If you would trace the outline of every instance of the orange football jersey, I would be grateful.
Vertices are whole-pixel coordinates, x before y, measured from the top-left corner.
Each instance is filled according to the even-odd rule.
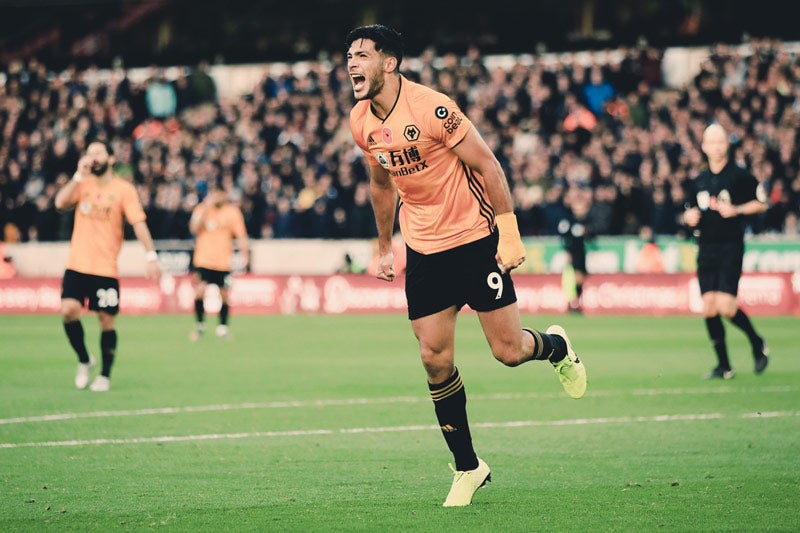
[[[489,201],[483,177],[466,166],[451,149],[459,143],[473,126],[454,101],[445,95],[402,77],[397,103],[384,121],[374,115],[369,101],[359,101],[350,112],[350,125],[354,140],[364,152],[370,166],[381,166],[387,170],[394,181],[401,201],[399,221],[403,237],[410,248],[424,254],[435,253],[478,240],[490,234],[494,226],[494,210]]]
[[[232,266],[233,248],[233,238],[242,236],[246,234],[244,218],[241,211],[232,204],[226,203],[219,207],[200,205],[196,206],[192,214],[193,217],[205,209],[202,225],[196,235],[195,248],[193,258],[193,265],[197,267],[220,271],[230,271]]]
[[[118,271],[117,259],[124,239],[123,216],[131,225],[145,220],[146,216],[133,185],[121,178],[114,176],[110,182],[102,184],[93,176],[86,176],[76,187],[71,200],[76,201],[74,224],[69,255],[65,268],[86,274],[109,277],[117,277]]]

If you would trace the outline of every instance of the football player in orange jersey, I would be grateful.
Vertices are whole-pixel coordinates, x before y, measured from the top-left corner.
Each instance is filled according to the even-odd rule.
[[[407,247],[406,294],[412,329],[419,342],[420,353],[439,425],[455,460],[454,479],[444,506],[469,506],[476,490],[490,480],[490,469],[473,448],[467,417],[465,390],[454,359],[455,328],[458,311],[466,304],[476,311],[493,356],[505,365],[516,366],[531,360],[550,360],[567,393],[574,398],[582,397],[586,388],[586,373],[562,327],[551,326],[544,332],[522,327],[510,272],[524,261],[526,251],[519,234],[508,184],[501,165],[475,128],[450,97],[404,78],[398,70],[403,57],[403,38],[394,30],[380,24],[355,28],[346,39],[348,70],[357,102],[350,114],[351,131],[369,166],[372,199],[379,235],[378,279],[394,281],[395,275],[391,241],[399,194],[399,224]]]
[[[205,200],[194,208],[190,221],[190,230],[196,237],[193,261],[195,284],[195,306],[196,326],[190,333],[190,340],[197,341],[205,330],[204,296],[208,285],[213,284],[219,288],[222,303],[219,314],[219,324],[216,329],[217,337],[228,338],[229,294],[232,280],[231,276],[234,238],[245,266],[249,263],[249,242],[242,211],[228,201],[228,194],[215,179],[211,181]]]
[[[124,238],[124,219],[131,224],[137,238],[145,248],[147,276],[158,281],[161,273],[153,241],[145,221],[145,214],[133,185],[113,173],[114,156],[111,145],[97,141],[89,144],[72,178],[56,194],[55,205],[58,210],[66,210],[77,206],[69,254],[62,284],[61,309],[66,335],[79,360],[75,381],[76,388],[83,389],[87,387],[95,361],[85,347],[84,332],[80,319],[82,309],[87,299],[89,310],[96,311],[100,325],[101,371],[91,383],[90,390],[103,393],[110,389],[110,372],[114,361],[117,345],[115,318],[119,311],[120,294],[117,261]]]

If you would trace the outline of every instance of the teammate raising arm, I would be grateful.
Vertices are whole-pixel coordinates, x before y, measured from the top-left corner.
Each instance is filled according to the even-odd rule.
[[[55,206],[60,210],[76,209],[70,249],[62,284],[61,311],[66,335],[79,360],[74,382],[77,388],[84,389],[89,383],[96,360],[88,353],[84,339],[84,332],[80,319],[82,308],[87,300],[89,310],[96,311],[101,329],[100,345],[102,368],[90,386],[91,391],[102,392],[110,389],[110,374],[117,348],[117,333],[115,327],[115,316],[119,313],[120,291],[117,261],[124,237],[124,220],[128,221],[145,250],[147,277],[159,281],[161,272],[153,242],[145,221],[145,214],[132,184],[113,173],[114,156],[110,144],[97,141],[89,144],[85,155],[80,158],[75,175],[56,193]]]
[[[196,237],[193,259],[195,290],[195,310],[196,326],[189,334],[192,341],[198,341],[205,330],[205,319],[204,296],[209,283],[215,285],[219,288],[222,303],[219,314],[219,323],[215,331],[219,338],[228,338],[229,296],[232,279],[233,240],[235,240],[245,266],[249,263],[249,243],[242,211],[229,202],[228,194],[214,179],[209,187],[208,195],[202,203],[194,208],[190,221],[190,230]]]

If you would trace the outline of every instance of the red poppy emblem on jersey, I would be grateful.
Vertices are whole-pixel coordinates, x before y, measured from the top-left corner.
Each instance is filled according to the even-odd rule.
[[[391,144],[393,140],[392,133],[391,129],[388,127],[383,127],[382,130],[382,139],[385,143],[390,144]]]

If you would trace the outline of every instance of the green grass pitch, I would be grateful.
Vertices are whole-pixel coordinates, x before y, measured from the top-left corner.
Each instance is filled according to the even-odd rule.
[[[122,316],[118,318],[119,348],[109,393],[76,390],[72,383],[76,363],[57,316],[2,316],[0,331],[0,531],[81,530],[274,531],[799,531],[800,527],[800,367],[797,317],[754,317],[754,324],[769,340],[772,361],[763,376],[754,375],[747,340],[726,321],[729,350],[737,374],[734,380],[708,382],[700,378],[714,365],[702,318],[526,316],[523,324],[543,330],[554,321],[565,326],[588,368],[589,390],[581,401],[567,398],[549,364],[536,362],[510,369],[493,360],[474,314],[459,317],[456,358],[467,390],[473,437],[478,453],[491,466],[493,482],[477,493],[470,508],[441,508],[451,481],[449,454],[436,422],[410,325],[404,316],[234,316],[231,341],[214,338],[215,316],[210,317],[210,332],[196,344],[188,342],[191,316]],[[98,331],[95,316],[83,316],[89,349],[97,355]]]

